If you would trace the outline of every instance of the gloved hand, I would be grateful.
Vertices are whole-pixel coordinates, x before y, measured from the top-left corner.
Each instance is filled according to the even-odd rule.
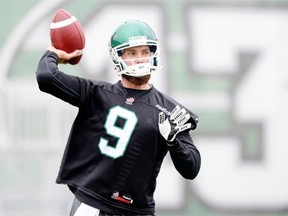
[[[174,143],[176,136],[176,135],[182,131],[189,129],[192,127],[191,123],[186,123],[190,118],[191,117],[184,108],[181,109],[178,104],[172,111],[170,117],[166,118],[164,113],[162,112],[159,113],[159,119],[158,124],[161,135],[166,139],[168,143]]]

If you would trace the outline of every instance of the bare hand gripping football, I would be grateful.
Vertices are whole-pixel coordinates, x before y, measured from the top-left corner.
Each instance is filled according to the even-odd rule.
[[[68,53],[68,54],[71,53],[76,50],[83,50],[85,46],[85,36],[84,31],[79,21],[72,14],[67,11],[63,9],[59,9],[54,15],[51,23],[50,30],[50,37],[52,45],[57,49],[62,50]],[[74,65],[79,63],[81,59],[82,55],[82,54],[78,56],[68,60],[67,63]],[[63,63],[61,60],[61,58],[59,63]]]
[[[162,136],[166,139],[168,143],[172,143],[176,140],[176,135],[181,132],[191,128],[193,124],[189,123],[186,123],[191,117],[184,108],[181,109],[178,104],[172,111],[170,117],[169,117],[165,119],[165,114],[162,112],[159,113],[159,124],[158,122],[160,132]]]

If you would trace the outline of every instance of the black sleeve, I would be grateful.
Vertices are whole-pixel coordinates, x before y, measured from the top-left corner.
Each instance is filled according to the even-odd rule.
[[[184,178],[189,179],[194,179],[198,174],[200,169],[201,163],[201,158],[200,154],[198,150],[195,146],[189,132],[184,132],[186,133],[181,133],[177,135],[176,142],[176,144],[172,146],[168,146],[169,151],[174,165],[176,169]]]
[[[74,76],[66,74],[58,70],[58,55],[54,52],[50,51],[46,51],[43,55],[39,62],[36,73],[36,77],[38,84],[40,90],[44,92],[48,93],[54,96],[75,106],[80,106],[81,100],[81,89],[83,89],[83,84],[85,83],[84,79]]]

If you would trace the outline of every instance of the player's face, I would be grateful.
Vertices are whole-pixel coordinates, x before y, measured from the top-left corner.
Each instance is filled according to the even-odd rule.
[[[148,45],[144,45],[146,46],[138,46],[125,49],[121,56],[127,65],[128,66],[143,63],[149,63],[151,56],[152,53],[151,52]]]

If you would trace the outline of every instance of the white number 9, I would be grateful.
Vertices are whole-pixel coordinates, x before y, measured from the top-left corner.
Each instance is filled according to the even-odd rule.
[[[105,124],[106,133],[111,136],[118,138],[117,142],[115,146],[109,146],[109,140],[102,137],[100,138],[99,147],[101,153],[107,156],[115,159],[121,157],[124,153],[130,140],[132,134],[138,121],[138,119],[135,113],[131,111],[119,106],[114,106],[116,107],[111,108],[107,116]],[[116,125],[116,123],[119,117],[125,119],[125,122],[122,128]]]

